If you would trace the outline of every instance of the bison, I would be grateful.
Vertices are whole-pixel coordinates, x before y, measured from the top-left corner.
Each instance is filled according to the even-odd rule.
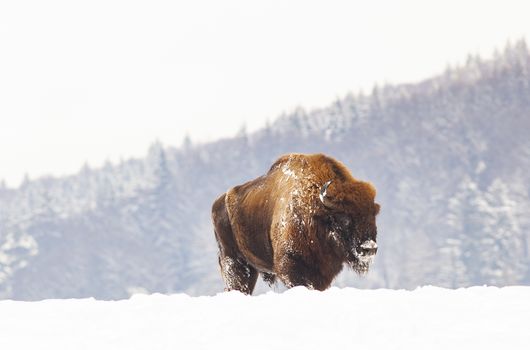
[[[232,188],[215,200],[212,209],[212,217],[216,239],[219,247],[219,263],[226,290],[237,290],[246,294],[252,294],[259,272],[270,286],[278,279],[289,288],[296,286],[305,286],[310,289],[323,290],[328,288],[345,263],[360,275],[366,273],[378,249],[376,242],[377,231],[375,218],[381,206],[373,201],[377,192],[372,184],[355,179],[341,162],[322,154],[289,154],[281,157],[273,164],[267,174],[244,184]]]

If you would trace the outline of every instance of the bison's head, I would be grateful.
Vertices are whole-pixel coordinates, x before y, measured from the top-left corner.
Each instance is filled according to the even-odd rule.
[[[359,181],[345,183],[329,181],[322,186],[320,193],[320,200],[325,208],[325,225],[329,238],[345,258],[348,264],[357,272],[361,274],[366,273],[377,251],[377,230],[375,218],[379,212],[380,206],[374,202],[375,196],[375,189],[371,184]]]

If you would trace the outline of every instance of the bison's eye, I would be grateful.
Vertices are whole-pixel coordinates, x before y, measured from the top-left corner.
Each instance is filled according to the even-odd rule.
[[[334,229],[343,230],[348,228],[351,224],[351,220],[348,216],[339,214],[338,215],[334,215],[329,217],[330,223],[336,228]]]
[[[348,216],[342,215],[340,217],[339,215],[338,221],[342,227],[346,227],[350,226],[351,222],[351,220]]]

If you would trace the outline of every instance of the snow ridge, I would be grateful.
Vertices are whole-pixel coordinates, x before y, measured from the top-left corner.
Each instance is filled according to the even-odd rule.
[[[454,290],[432,287],[419,288],[413,291],[397,290],[366,290],[332,288],[324,292],[311,291],[300,286],[280,294],[272,293],[251,297],[235,292],[222,293],[212,297],[191,297],[185,294],[167,295],[135,295],[128,300],[114,301],[97,301],[93,299],[69,300],[48,300],[32,303],[24,302],[0,301],[0,348],[5,349],[111,349],[249,349],[276,349],[409,349],[524,349],[530,342],[527,320],[530,310],[530,287],[478,287]]]

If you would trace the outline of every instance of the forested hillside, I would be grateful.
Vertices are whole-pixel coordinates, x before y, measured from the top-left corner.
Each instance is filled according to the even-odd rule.
[[[355,177],[373,182],[378,190],[377,199],[382,208],[378,223],[379,252],[372,270],[362,279],[349,270],[339,276],[335,285],[369,288],[411,288],[427,284],[448,287],[460,287],[485,284],[499,286],[530,283],[530,57],[525,41],[520,41],[487,60],[471,56],[464,65],[448,69],[444,74],[416,84],[376,87],[368,94],[351,94],[322,109],[309,111],[299,108],[282,116],[257,132],[248,133],[243,130],[234,137],[204,144],[195,144],[187,140],[178,148],[166,147],[154,142],[145,158],[129,160],[95,169],[86,166],[77,174],[69,177],[28,180],[15,190],[0,184],[0,297],[24,300],[91,296],[107,299],[123,298],[137,291],[168,293],[182,291],[195,295],[217,293],[223,288],[218,270],[215,241],[210,220],[210,206],[214,199],[230,187],[263,174],[277,157],[288,152],[325,153],[345,162]]]

